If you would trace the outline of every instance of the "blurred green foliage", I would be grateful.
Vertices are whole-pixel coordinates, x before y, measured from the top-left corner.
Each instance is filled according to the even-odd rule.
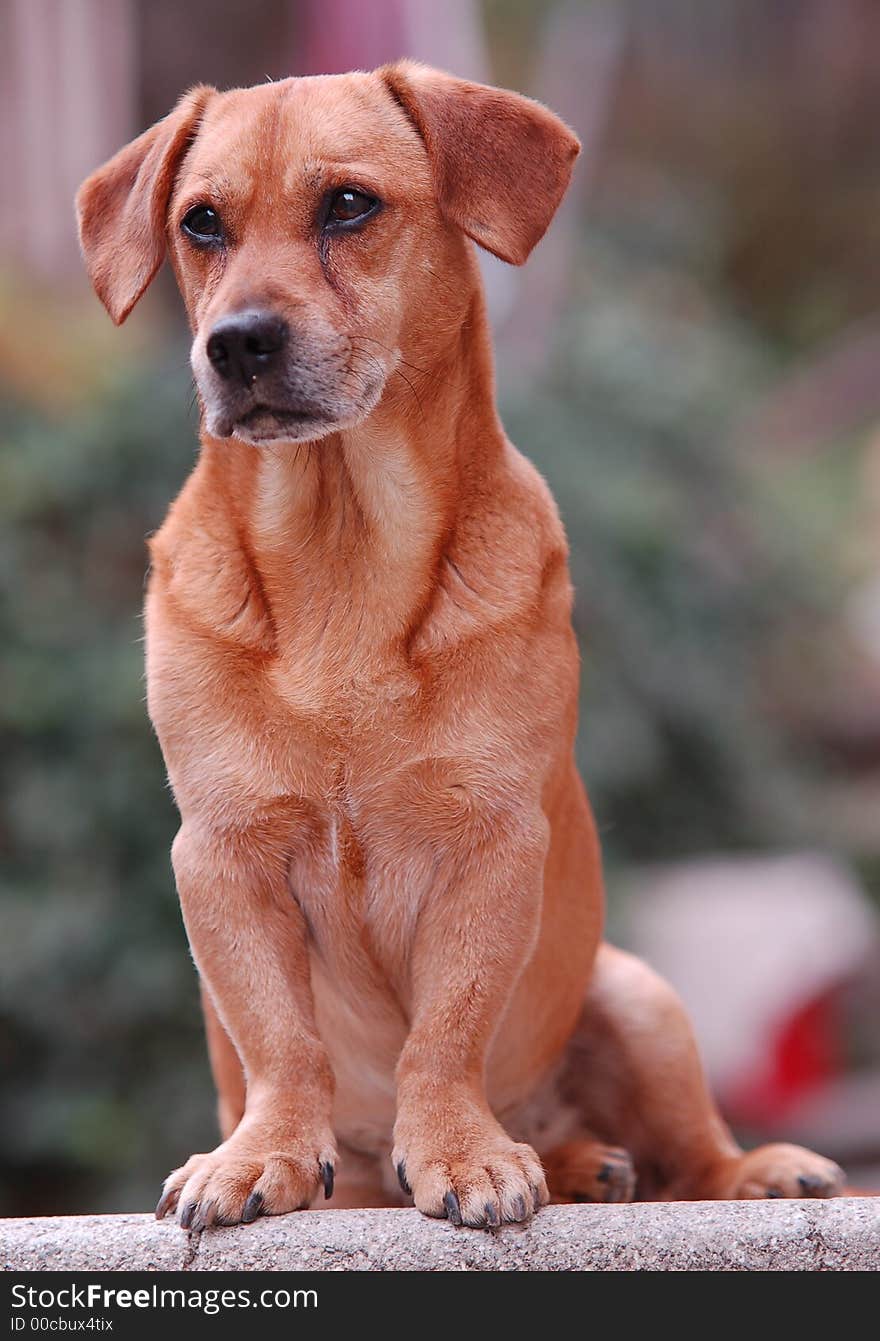
[[[6,406],[0,476],[2,603],[2,738],[3,938],[0,947],[0,1042],[5,1096],[0,1113],[0,1162],[7,1191],[6,1212],[144,1207],[169,1168],[210,1137],[211,1099],[192,967],[189,963],[167,855],[176,822],[158,747],[146,718],[140,605],[145,569],[145,536],[156,528],[193,458],[195,425],[188,417],[185,351],[173,364],[134,374],[85,409],[54,420],[26,405]]]
[[[806,625],[817,640],[828,633],[850,576],[838,537],[852,515],[856,475],[851,454],[792,464],[754,456],[733,441],[740,414],[778,375],[785,354],[745,320],[718,283],[697,285],[692,270],[657,263],[657,244],[644,217],[639,240],[614,238],[595,227],[586,236],[549,376],[523,400],[505,394],[505,421],[512,438],[538,463],[558,499],[570,536],[577,627],[584,660],[579,758],[603,832],[606,861],[652,859],[706,851],[813,841],[801,789],[829,765],[818,750],[809,751],[767,700],[766,664],[793,631]],[[790,657],[782,673],[800,674],[803,662]]]

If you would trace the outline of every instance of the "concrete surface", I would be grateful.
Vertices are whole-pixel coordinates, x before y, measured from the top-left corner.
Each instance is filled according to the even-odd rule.
[[[765,1201],[562,1206],[545,1209],[529,1226],[490,1232],[457,1229],[445,1221],[430,1221],[410,1209],[300,1212],[233,1229],[222,1229],[189,1236],[170,1221],[158,1223],[148,1215],[43,1218],[0,1221],[0,1267],[9,1270],[350,1270],[877,1270],[880,1266],[880,1199],[851,1197],[824,1201],[769,1200]]]

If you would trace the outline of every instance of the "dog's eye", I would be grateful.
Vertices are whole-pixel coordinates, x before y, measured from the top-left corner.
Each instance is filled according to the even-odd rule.
[[[355,189],[346,187],[335,192],[330,201],[328,215],[328,222],[340,224],[351,223],[365,218],[375,210],[378,204],[377,199]]]
[[[221,221],[216,211],[207,205],[196,205],[188,211],[181,221],[182,231],[193,241],[201,245],[208,245],[215,244],[223,239],[223,231]]]

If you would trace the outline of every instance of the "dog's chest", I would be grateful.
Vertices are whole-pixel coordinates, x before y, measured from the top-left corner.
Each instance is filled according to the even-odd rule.
[[[409,960],[419,909],[432,883],[438,851],[448,849],[451,834],[460,832],[460,804],[462,777],[456,762],[469,735],[461,711],[447,719],[427,698],[421,680],[404,660],[373,661],[369,669],[350,656],[322,665],[315,646],[293,642],[289,654],[259,661],[220,650],[213,641],[177,643],[161,636],[150,638],[150,706],[182,817],[209,833],[235,832],[257,869],[262,865],[261,844],[269,840],[272,862],[283,851],[289,889],[303,911],[315,960],[342,991],[355,995],[364,988],[405,996]]]
[[[370,788],[366,799],[344,785],[330,802],[315,808],[311,841],[298,845],[289,862],[289,889],[302,911],[308,932],[313,995],[319,1032],[330,1057],[337,1085],[336,1129],[347,1140],[365,1150],[385,1140],[393,1115],[395,1063],[408,1031],[411,1003],[410,970],[419,912],[431,888],[434,863],[401,811],[377,804]]]
[[[383,797],[371,778],[360,790],[341,766],[338,785],[330,795],[311,801],[309,822],[299,833],[291,848],[288,885],[303,913],[308,929],[313,957],[341,990],[360,1000],[366,991],[400,993],[406,990],[406,969],[419,908],[431,881],[434,860],[395,799],[392,789]]]

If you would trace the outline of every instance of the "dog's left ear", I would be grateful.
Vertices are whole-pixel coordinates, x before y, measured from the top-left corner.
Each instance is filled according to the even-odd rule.
[[[522,265],[545,232],[567,188],[581,143],[562,121],[541,104],[512,92],[465,81],[417,63],[402,61],[379,71],[388,89],[418,131],[425,144],[433,173],[437,198],[444,215],[480,245],[511,264]]]
[[[216,90],[208,86],[198,86],[182,97],[171,113],[134,140],[93,173],[81,186],[75,198],[81,247],[92,284],[116,325],[122,323],[154,277],[165,256],[166,214],[177,167],[196,129],[206,103]]]

